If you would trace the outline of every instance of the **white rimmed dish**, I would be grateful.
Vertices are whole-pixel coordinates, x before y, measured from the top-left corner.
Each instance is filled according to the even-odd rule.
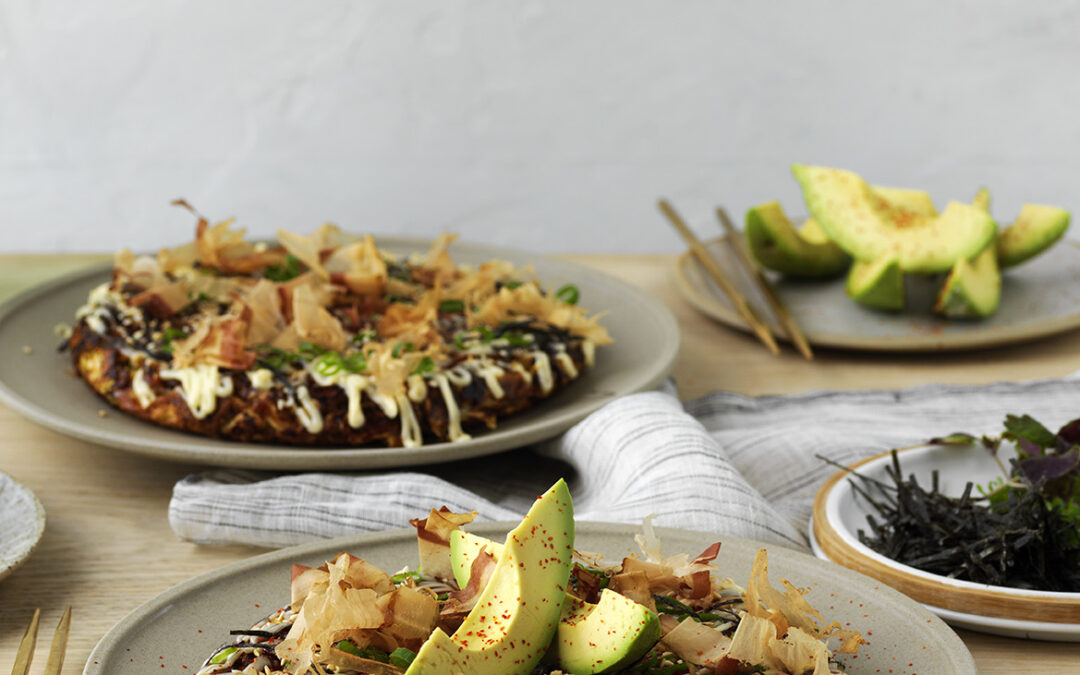
[[[555,436],[615,398],[654,387],[665,380],[679,352],[680,334],[676,319],[666,307],[640,289],[598,271],[562,259],[457,242],[450,249],[455,262],[476,264],[498,257],[519,266],[532,265],[540,282],[553,289],[569,283],[578,285],[582,305],[594,312],[607,312],[601,321],[616,343],[597,349],[596,366],[554,396],[519,414],[500,421],[498,428],[460,443],[437,443],[414,448],[357,447],[310,448],[216,440],[163,428],[116,411],[71,373],[70,357],[56,352],[54,325],[74,322],[74,311],[85,302],[89,290],[109,277],[110,264],[74,273],[25,292],[0,307],[0,401],[39,424],[73,437],[166,460],[246,468],[290,470],[334,470],[400,467],[464,459],[520,447]],[[396,237],[378,237],[379,247],[398,254],[428,250],[429,241]]]
[[[0,579],[6,577],[25,562],[33,552],[43,536],[46,524],[46,515],[43,506],[31,490],[0,471]]]
[[[874,551],[859,541],[858,531],[868,529],[866,517],[874,513],[874,509],[853,491],[849,474],[840,470],[823,485],[816,496],[811,527],[812,547],[818,557],[835,562],[887,583],[922,603],[937,614],[954,625],[982,632],[1032,639],[1080,642],[1080,594],[1010,588],[964,581],[928,573],[892,560]],[[961,496],[967,481],[983,484],[1002,475],[1001,469],[981,446],[967,446],[930,446],[899,451],[898,457],[903,476],[915,475],[920,484],[929,489],[933,469],[939,471],[939,486],[942,494]],[[892,460],[889,452],[855,463],[850,468],[869,478],[890,481],[885,472]],[[1007,465],[1009,449],[1003,448],[1003,460]]]
[[[229,629],[245,628],[288,601],[291,563],[317,565],[345,550],[390,571],[417,564],[414,528],[311,543],[262,555],[208,573],[178,585],[134,610],[103,637],[87,660],[83,675],[141,675],[163,667],[173,672],[194,672],[213,650],[228,639]],[[798,586],[809,588],[808,599],[828,617],[872,635],[856,656],[843,657],[850,675],[866,675],[891,670],[896,675],[967,675],[977,673],[973,659],[957,635],[929,611],[893,590],[843,568],[788,549],[707,533],[657,528],[665,554],[697,553],[719,538],[723,543],[716,561],[722,572],[745,585],[756,551],[765,546],[769,551],[770,580],[789,579]],[[577,523],[576,548],[598,552],[616,560],[637,550],[632,538],[639,528],[621,524]],[[469,527],[472,532],[498,539],[517,523],[489,523]]]

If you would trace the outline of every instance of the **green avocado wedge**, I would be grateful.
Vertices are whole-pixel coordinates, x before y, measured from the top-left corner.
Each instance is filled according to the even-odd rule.
[[[884,257],[877,261],[869,263],[857,261],[853,263],[846,280],[845,289],[849,297],[861,304],[876,309],[892,311],[900,311],[905,307],[904,276],[896,257]]]
[[[801,187],[809,211],[835,243],[858,261],[868,263],[895,256],[901,272],[934,273],[949,271],[958,259],[974,257],[993,241],[998,227],[987,212],[969,204],[951,201],[939,215],[921,213],[896,206],[875,191],[854,172],[815,166],[793,165],[792,170]]]
[[[964,319],[977,319],[989,316],[996,312],[1000,303],[1002,281],[998,263],[997,245],[989,245],[971,261],[964,259],[958,260],[947,277],[933,305],[933,312],[947,318]],[[990,207],[990,192],[985,188],[980,188],[972,202],[974,206],[988,212]]]
[[[971,262],[964,259],[957,261],[947,278],[933,306],[933,311],[937,314],[950,318],[963,319],[977,319],[989,316],[996,312],[1000,303],[1001,291],[1001,277],[997,260],[997,254],[994,246],[989,246]]]
[[[503,550],[489,580],[475,606],[452,637],[437,627],[423,644],[405,675],[490,675],[494,674],[519,675],[529,674],[545,654],[554,635],[562,609],[569,578],[574,541],[573,507],[566,483],[560,479],[554,486],[538,498],[520,524],[508,533]]]
[[[754,258],[765,268],[779,272],[788,277],[803,279],[828,279],[843,273],[850,264],[850,257],[835,244],[828,240],[818,224],[811,219],[798,231],[786,216],[778,202],[774,201],[751,208],[746,215],[744,234],[749,249]]]
[[[597,604],[586,602],[567,592],[550,654],[563,671],[572,675],[592,675],[617,672],[637,660],[659,640],[661,631],[658,616],[648,608],[608,589],[604,589]],[[456,529],[450,536],[451,563],[458,586],[463,588],[467,585],[473,562],[482,550],[498,559],[502,554],[503,546],[486,538]]]
[[[570,675],[593,675],[619,672],[642,657],[661,637],[661,628],[658,616],[645,606],[609,589],[602,589],[598,604],[589,603],[567,594],[553,646],[559,668]]]
[[[1049,248],[1063,236],[1070,224],[1070,213],[1063,209],[1051,206],[1030,204],[1024,204],[1016,220],[1001,232],[997,240],[997,258],[1002,268],[1012,267],[1028,260],[1040,254]]]

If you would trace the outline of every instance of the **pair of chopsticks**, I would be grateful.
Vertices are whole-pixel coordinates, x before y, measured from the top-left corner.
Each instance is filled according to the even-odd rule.
[[[661,199],[658,204],[661,211],[687,243],[692,253],[722,290],[739,314],[762,343],[774,354],[779,354],[779,348],[769,327],[759,317],[747,300],[737,289],[718,262],[710,255],[706,247],[694,234],[667,200]],[[726,240],[735,252],[738,259],[749,273],[751,278],[764,296],[771,310],[780,322],[798,351],[808,360],[813,360],[813,353],[803,333],[772,287],[768,282],[760,268],[745,249],[741,236],[722,207],[717,207],[716,214],[727,235]]]
[[[71,607],[68,606],[55,631],[50,651],[43,675],[60,675],[62,669],[70,627],[71,613]],[[18,649],[12,675],[27,675],[33,658],[37,638],[40,615],[40,610],[36,608]]]

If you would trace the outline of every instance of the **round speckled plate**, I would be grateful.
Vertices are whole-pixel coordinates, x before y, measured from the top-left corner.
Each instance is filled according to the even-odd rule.
[[[140,607],[110,630],[94,648],[83,675],[141,675],[164,668],[169,672],[191,672],[197,669],[215,648],[227,640],[229,629],[244,628],[288,602],[291,563],[317,565],[346,550],[390,571],[416,564],[415,529],[403,530],[343,538],[289,548],[242,561],[184,582]],[[786,578],[799,587],[809,587],[808,600],[828,617],[863,633],[869,641],[856,655],[843,657],[850,675],[866,675],[891,672],[895,675],[972,675],[977,673],[973,659],[957,635],[931,612],[885,585],[841,567],[782,547],[769,547],[770,580]],[[764,544],[733,538],[683,530],[657,529],[666,554],[685,552],[696,554],[718,538],[724,541],[716,562],[721,570],[742,585],[747,582],[754,554]],[[576,548],[599,552],[615,560],[637,550],[632,537],[640,529],[622,524],[578,523]],[[493,523],[474,526],[470,530],[494,538],[504,536],[513,523]]]
[[[46,515],[42,505],[30,489],[18,483],[7,474],[0,472],[0,579],[6,577],[26,561],[38,544],[44,533],[46,522]]]
[[[563,390],[522,413],[501,421],[498,428],[460,443],[437,443],[414,448],[353,447],[305,448],[265,444],[248,444],[206,438],[159,427],[115,411],[72,374],[69,356],[55,351],[59,340],[52,331],[58,323],[74,323],[74,311],[85,302],[89,290],[109,277],[110,265],[81,271],[23,293],[0,308],[0,401],[39,424],[80,439],[168,460],[237,467],[288,470],[335,470],[398,467],[464,459],[516,448],[555,436],[613,399],[656,386],[669,374],[679,350],[680,334],[676,319],[661,303],[637,288],[595,270],[560,259],[456,242],[450,249],[455,262],[476,264],[498,257],[519,266],[532,265],[541,282],[554,289],[571,282],[579,287],[583,306],[594,312],[607,312],[602,320],[616,342],[597,350],[596,366]],[[382,236],[376,240],[381,248],[400,254],[427,250],[430,242]]]
[[[978,321],[951,321],[934,316],[929,311],[942,280],[928,277],[909,276],[906,289],[908,310],[895,314],[870,310],[846,297],[843,277],[826,281],[791,281],[771,277],[772,285],[813,346],[875,351],[905,352],[965,350],[1023,342],[1080,328],[1080,251],[1071,241],[1062,241],[1036,260],[1004,271],[1001,304],[995,315]],[[688,252],[678,258],[671,274],[679,293],[699,311],[728,326],[744,331],[749,329],[714,282]],[[787,339],[785,332],[773,316],[764,300],[722,237],[706,243],[708,250],[730,274],[734,283],[780,339]]]

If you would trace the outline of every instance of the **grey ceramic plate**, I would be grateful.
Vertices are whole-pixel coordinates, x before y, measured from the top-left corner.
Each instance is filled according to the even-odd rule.
[[[141,675],[164,668],[169,672],[190,672],[198,668],[213,649],[227,640],[229,629],[249,627],[258,619],[288,602],[291,563],[318,565],[342,551],[348,551],[390,571],[416,565],[415,529],[348,537],[285,549],[236,563],[182,583],[133,611],[102,638],[89,658],[84,675]],[[798,586],[811,589],[807,599],[827,616],[870,636],[857,655],[845,658],[850,675],[865,675],[877,673],[955,675],[976,673],[975,662],[957,635],[928,610],[886,586],[838,566],[784,548],[769,547],[770,580],[788,579]],[[633,540],[637,526],[578,522],[576,548],[599,552],[615,560],[637,550]],[[754,555],[764,544],[725,536],[716,564],[737,583],[746,584]],[[681,530],[657,529],[665,554],[697,553],[717,539],[717,535]],[[502,537],[514,524],[492,523],[470,527],[472,531],[491,537]]]
[[[45,530],[46,518],[44,508],[30,489],[18,483],[7,474],[0,472],[0,580],[7,576],[27,560],[39,542]]]
[[[978,321],[952,321],[933,316],[929,310],[942,279],[909,276],[907,287],[907,310],[897,314],[879,312],[863,307],[846,297],[843,278],[819,282],[797,282],[774,278],[774,288],[812,345],[862,350],[904,352],[959,350],[996,346],[1040,338],[1080,327],[1080,250],[1069,241],[1062,241],[1036,260],[1004,272],[1001,304],[994,316]],[[679,291],[696,309],[722,323],[741,330],[748,329],[717,286],[688,252],[678,258],[672,276]],[[733,281],[777,336],[786,340],[786,333],[772,315],[764,299],[745,273],[733,274]],[[731,272],[742,268],[722,238],[708,242],[708,250]]]
[[[458,242],[450,248],[456,262],[477,263],[499,257],[520,266],[532,264],[539,279],[548,287],[557,288],[569,282],[579,286],[582,304],[594,312],[607,311],[602,321],[616,342],[597,351],[596,367],[561,392],[525,412],[502,421],[496,431],[480,433],[466,442],[433,444],[415,448],[346,448],[308,449],[262,444],[246,444],[210,439],[157,427],[111,409],[104,418],[98,413],[109,406],[71,373],[70,358],[56,351],[55,324],[73,322],[75,309],[85,302],[89,290],[109,277],[107,266],[79,272],[23,293],[0,308],[0,401],[43,426],[83,440],[171,460],[238,467],[270,469],[367,469],[415,465],[469,458],[518,447],[555,436],[612,399],[658,385],[670,371],[679,350],[680,332],[674,316],[661,304],[637,288],[589,268],[558,259]],[[381,247],[399,254],[427,250],[427,241],[386,237],[376,239]],[[26,355],[24,345],[33,349]]]

